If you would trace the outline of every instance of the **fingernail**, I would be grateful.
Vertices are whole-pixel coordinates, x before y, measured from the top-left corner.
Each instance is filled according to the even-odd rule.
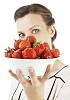
[[[29,67],[29,72],[34,72],[34,71],[33,67]]]
[[[52,69],[54,67],[50,64],[49,63],[48,68]]]
[[[49,64],[49,66],[52,66],[52,64]]]
[[[17,69],[16,72],[18,74],[21,72],[19,71],[21,70]]]

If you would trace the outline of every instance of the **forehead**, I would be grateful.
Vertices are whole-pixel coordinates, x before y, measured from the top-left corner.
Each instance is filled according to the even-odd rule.
[[[43,20],[42,16],[38,14],[28,14],[23,17],[21,18],[18,18],[16,22],[17,28],[17,29],[21,30],[23,27],[25,29],[33,27],[33,26],[46,27],[45,22]]]

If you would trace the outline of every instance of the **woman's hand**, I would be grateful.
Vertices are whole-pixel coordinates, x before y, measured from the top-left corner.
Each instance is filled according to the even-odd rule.
[[[48,80],[50,76],[52,70],[52,66],[50,65],[49,64],[46,70],[44,75],[40,77],[36,77],[36,75],[34,70],[31,66],[29,69],[30,80],[26,79],[22,73],[21,70],[17,69],[16,72],[16,74],[14,74],[10,69],[9,72],[10,74],[21,83],[24,88],[24,90],[27,96],[28,100],[44,100],[44,88],[46,80]]]

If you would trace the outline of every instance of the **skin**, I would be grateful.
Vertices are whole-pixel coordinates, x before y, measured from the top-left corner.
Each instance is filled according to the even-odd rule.
[[[17,27],[17,31],[19,35],[21,33],[25,34],[25,36],[20,38],[22,39],[28,36],[29,35],[34,35],[38,41],[45,42],[45,41],[48,42],[49,45],[52,50],[51,40],[51,36],[52,38],[55,32],[55,28],[54,25],[50,26],[51,27],[46,26],[41,16],[42,15],[36,14],[29,14],[21,18],[17,19],[16,23]]]
[[[43,20],[41,16],[42,15],[36,14],[29,14],[21,18],[17,19],[16,23],[17,27],[17,31],[19,36],[19,38],[23,39],[27,37],[29,35],[34,35],[38,41],[45,42],[45,41],[48,42],[48,43],[50,47],[50,49],[52,49],[52,45],[51,38],[54,36],[55,32],[55,27],[56,26],[52,25],[48,27]],[[28,99],[29,100],[44,100],[44,91],[45,83],[49,78],[52,72],[53,70],[53,72],[57,70],[59,65],[61,68],[64,64],[58,60],[57,60],[53,66],[55,67],[55,69],[53,68],[52,70],[52,65],[49,64],[43,76],[39,77],[36,77],[35,71],[34,71],[33,67],[31,67],[29,68],[29,72],[31,80],[27,80],[22,73],[23,72],[19,69],[16,70],[16,74],[14,74],[10,69],[9,72],[11,75],[12,76],[20,82],[24,88],[26,95]]]

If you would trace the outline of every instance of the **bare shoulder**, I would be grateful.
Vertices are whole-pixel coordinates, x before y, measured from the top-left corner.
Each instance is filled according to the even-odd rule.
[[[55,75],[58,77],[60,77],[67,82],[68,81],[70,80],[70,76],[69,78],[70,74],[70,66],[69,65],[65,65],[63,62],[58,59],[54,62],[53,68],[53,72],[55,72],[54,76]]]
[[[59,70],[60,69],[66,65],[61,61],[58,59],[56,59],[53,65],[53,70],[54,72]]]

